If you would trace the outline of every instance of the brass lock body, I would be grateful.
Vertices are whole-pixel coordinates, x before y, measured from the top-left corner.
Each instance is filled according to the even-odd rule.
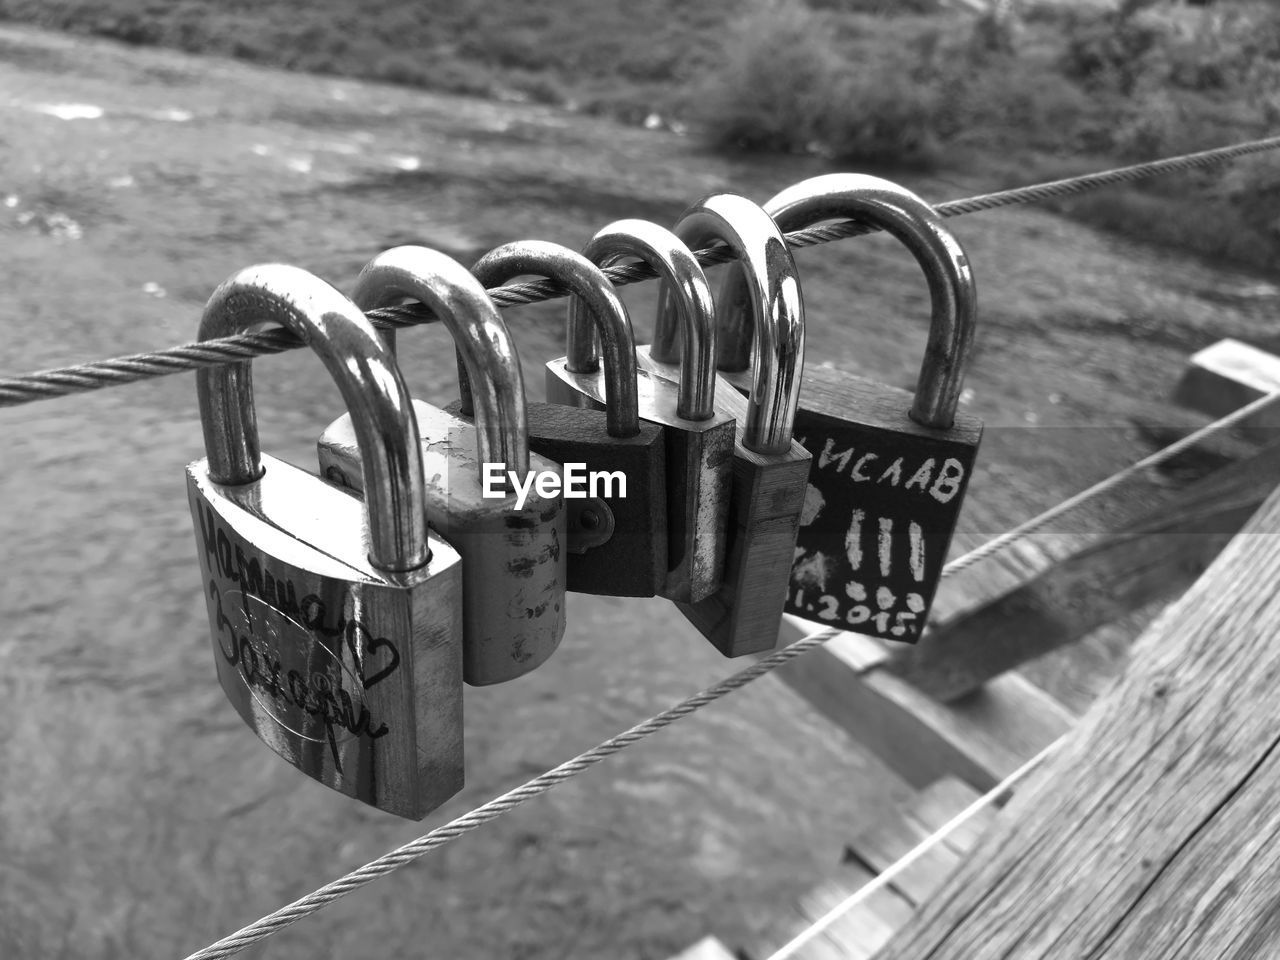
[[[305,340],[324,362],[347,402],[358,441],[368,455],[361,480],[371,492],[366,506],[288,463],[259,453],[249,362],[201,369],[196,380],[208,456],[187,467],[188,488],[219,683],[239,715],[268,746],[304,773],[337,791],[397,815],[419,820],[463,786],[461,562],[453,548],[427,531],[421,458],[406,389],[392,358],[359,308],[318,278],[291,266],[265,265],[242,270],[220,286],[207,305],[200,329],[201,340],[229,335],[269,321],[279,323]]]
[[[565,630],[565,510],[561,493],[544,494],[532,480],[539,474],[559,477],[559,465],[529,452],[523,379],[508,329],[481,284],[462,265],[440,253],[422,247],[401,247],[383,252],[366,266],[356,283],[353,300],[364,310],[395,304],[407,297],[423,302],[445,323],[468,367],[478,410],[473,422],[417,400],[412,403],[426,478],[425,502],[431,524],[459,551],[465,576],[463,596],[464,680],[477,687],[516,679],[545,662],[557,648]],[[362,492],[363,467],[350,416],[331,423],[317,442],[321,474],[332,483]],[[511,472],[516,482],[497,482]]]

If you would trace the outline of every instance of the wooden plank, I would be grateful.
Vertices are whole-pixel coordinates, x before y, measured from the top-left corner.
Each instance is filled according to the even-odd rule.
[[[760,960],[770,956],[783,946],[808,929],[832,905],[837,894],[829,891],[826,885],[821,885],[795,902],[782,905],[778,913],[773,916],[772,931],[763,938],[760,943],[742,952],[752,960]],[[824,931],[808,941],[796,956],[800,960],[844,960],[845,946]],[[840,890],[843,895],[866,881],[857,879],[853,888],[841,886]],[[856,932],[853,940],[856,945]]]
[[[786,911],[787,920],[778,927],[778,935],[758,953],[764,957],[822,918],[872,881],[877,874],[907,853],[980,796],[973,788],[953,777],[942,778],[916,795],[903,809],[887,811],[881,820],[855,837],[847,849],[857,855],[843,863],[835,874],[800,898],[795,911]],[[824,960],[829,957],[841,960],[869,960],[913,914],[917,900],[936,887],[956,865],[978,834],[966,837],[959,830],[947,839],[959,838],[957,847],[939,840],[943,861],[934,860],[904,884],[893,882],[865,894],[857,903],[845,910],[814,941],[801,948],[796,955],[799,960]],[[985,810],[974,819],[984,824],[994,815]]]
[[[856,836],[846,846],[846,858],[851,858],[876,874],[882,873],[931,837],[931,832],[903,811],[902,815],[887,817]],[[956,867],[962,858],[959,853],[941,842],[932,845],[890,880],[889,884],[914,906],[924,902]]]
[[[807,908],[803,908],[799,903],[782,904],[777,914],[771,915],[773,931],[764,937],[758,945],[754,944],[748,949],[741,951],[748,960],[761,960],[770,956],[812,925],[813,921]],[[797,954],[798,960],[843,960],[841,944],[826,936],[825,932],[808,941],[801,952]]]
[[[1173,396],[1176,402],[1211,415],[1221,417],[1280,388],[1280,357],[1228,337],[1192,355]],[[1274,439],[1280,426],[1280,405],[1252,415],[1238,428],[1240,433],[1268,440]]]
[[[1140,472],[1078,508],[1056,525],[1014,544],[989,559],[943,581],[936,596],[924,642],[930,631],[945,629],[1024,584],[1073,554],[1096,543],[1100,534],[1125,529],[1177,495],[1167,474],[1201,476],[1234,461],[1254,455],[1257,446],[1225,434],[1217,434],[1170,461],[1169,470]],[[1128,420],[1153,447],[1164,447],[1213,422],[1213,417],[1161,403],[1144,404],[1135,400],[1140,410]],[[957,557],[1010,527],[1005,504],[988,502],[982,489],[976,489],[966,502],[960,528],[954,537],[952,555]]]
[[[811,951],[807,946],[797,954],[798,960],[816,960],[825,955],[828,943],[835,947],[839,960],[869,960],[912,915],[914,906],[893,889],[876,890],[847,910],[825,929],[821,938],[822,944]],[[800,900],[800,911],[809,923],[816,922],[862,887],[872,877],[864,873],[865,879],[853,880],[847,877],[822,884]]]
[[[847,960],[871,957],[914,911],[914,906],[893,889],[883,888],[871,891],[856,905],[845,911],[824,930],[803,945],[795,955],[798,960]],[[766,957],[805,931],[873,879],[874,875],[864,867],[852,863],[841,866],[835,874],[806,893],[792,906],[785,907],[774,926],[775,933],[747,953],[754,958]]]
[[[1047,765],[1043,778],[1020,791],[982,844],[879,954],[876,960],[975,960],[1015,956],[1022,960],[1153,958],[1260,958],[1280,955],[1280,929],[1275,910],[1280,880],[1280,750],[1280,698],[1276,694],[1280,649],[1274,637],[1280,619],[1280,492],[1276,491],[1197,583],[1145,633],[1124,676],[1094,707]]]
[[[881,667],[861,668],[862,657],[851,664],[834,640],[777,669],[777,675],[817,709],[878,756],[906,781],[920,790],[944,775],[954,775],[985,792],[1070,728],[1075,716],[1051,697],[1015,674],[1001,676],[972,696],[952,704],[939,703]],[[780,643],[791,643],[807,632],[785,619]],[[861,648],[879,641],[853,634],[846,643]]]
[[[692,945],[680,953],[671,957],[670,960],[737,960],[736,956],[719,940],[713,936],[707,936]]]
[[[972,692],[993,677],[1076,640],[1146,604],[1173,597],[1200,575],[1257,508],[1280,478],[1280,444],[1272,444],[1247,459],[1230,465],[1183,490],[1174,499],[1134,521],[1126,531],[1110,536],[1098,533],[1084,535],[1087,546],[993,602],[930,630],[918,646],[897,648],[888,669],[937,699],[952,700]]]
[[[939,830],[982,796],[968,784],[951,775],[935,781],[914,797],[904,814],[923,828],[925,832],[931,834]],[[949,832],[941,841],[959,854],[964,855],[971,851],[995,818],[997,809],[993,804],[980,809],[962,824]]]
[[[1137,412],[1128,418],[1143,442],[1152,449],[1160,449],[1179,441],[1214,422],[1218,418],[1194,411],[1167,405],[1158,410]],[[1163,475],[1177,475],[1195,467],[1205,471],[1249,456],[1257,449],[1257,443],[1232,431],[1225,431],[1210,435],[1189,450],[1173,457],[1158,469]]]

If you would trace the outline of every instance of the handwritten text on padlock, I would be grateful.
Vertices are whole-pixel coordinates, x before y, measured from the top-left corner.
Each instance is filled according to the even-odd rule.
[[[233,533],[228,534],[212,510],[203,504],[198,512],[209,598],[215,611],[218,649],[228,666],[236,668],[246,686],[269,715],[283,727],[307,739],[304,717],[321,723],[339,769],[337,742],[361,735],[377,740],[389,732],[387,725],[371,715],[363,693],[396,673],[402,659],[394,642],[374,634],[360,617],[345,614],[353,605],[349,596],[322,598],[312,593],[297,598],[298,589],[290,578],[278,576]]]

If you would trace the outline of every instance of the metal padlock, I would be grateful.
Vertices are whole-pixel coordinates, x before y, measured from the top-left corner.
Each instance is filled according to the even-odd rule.
[[[674,232],[693,249],[721,240],[736,252],[747,280],[747,298],[760,348],[756,351],[751,392],[745,400],[724,381],[717,389],[716,407],[738,419],[725,577],[719,592],[696,604],[677,604],[680,610],[726,656],[735,657],[776,647],[810,469],[810,454],[791,438],[804,359],[804,320],[801,290],[795,266],[781,231],[760,207],[739,195],[720,194],[704,198],[685,212]],[[677,365],[638,350],[643,366],[668,380],[679,376]],[[666,308],[660,326],[670,326]]]
[[[406,297],[420,301],[445,323],[465,363],[478,398],[474,423],[420,401],[413,401],[426,473],[426,498],[431,522],[462,556],[465,588],[463,594],[464,681],[477,686],[509,681],[536,668],[554,653],[565,631],[565,515],[562,495],[534,482],[536,475],[559,476],[559,465],[529,452],[524,388],[520,364],[506,326],[480,282],[457,261],[427,248],[406,246],[391,249],[372,259],[357,279],[352,298],[365,311],[399,303]],[[326,428],[317,445],[321,472],[330,482],[360,489],[363,469],[350,417],[342,417]]]
[[[652,266],[673,291],[667,302],[685,348],[677,383],[640,368],[637,387],[639,417],[664,428],[666,455],[667,570],[658,595],[687,603],[709,598],[720,589],[726,557],[735,429],[734,418],[715,409],[715,315],[710,287],[697,260],[677,236],[659,225],[640,220],[622,220],[604,227],[585,247],[582,255],[603,267],[632,256]],[[546,364],[547,398],[555,403],[602,408],[607,399],[606,377],[595,357],[594,332],[580,308],[572,303],[569,316],[567,355]]]
[[[653,597],[664,581],[667,565],[666,466],[664,432],[660,425],[639,421],[637,400],[635,344],[630,319],[610,280],[591,261],[562,245],[541,241],[521,241],[505,244],[484,255],[471,269],[483,286],[493,288],[525,274],[561,281],[571,293],[571,314],[599,331],[604,353],[603,373],[607,398],[604,412],[552,403],[528,403],[529,443],[533,450],[564,465],[567,483],[578,470],[585,489],[566,493],[568,515],[568,590],[582,593],[638,597]],[[465,378],[458,412],[468,416],[472,400]]]
[[[874,176],[836,173],[797,183],[764,204],[783,231],[803,229],[828,219],[854,219],[883,228],[906,245],[925,271],[932,300],[931,326],[914,400],[908,392],[823,366],[805,370],[802,405],[796,419],[796,436],[814,456],[803,524],[799,534],[787,611],[803,618],[900,641],[915,642],[925,626],[973,468],[982,433],[981,420],[956,412],[973,340],[977,306],[976,286],[967,255],[933,208],[906,188]],[[751,351],[750,330],[739,310],[721,313],[721,355],[726,366],[737,367]],[[730,273],[721,292],[721,304],[732,308],[742,278]]]
[[[332,287],[301,269],[273,264],[243,269],[217,288],[203,313],[201,340],[236,334],[260,323],[277,322],[298,335],[321,357],[346,401],[364,457],[367,506],[298,468],[259,452],[249,361],[202,369],[196,380],[207,456],[186,468],[219,681],[240,716],[274,751],[314,779],[356,799],[407,818],[420,819],[463,787],[461,632],[462,569],[454,548],[427,531],[422,464],[408,394],[393,358],[361,311]]]

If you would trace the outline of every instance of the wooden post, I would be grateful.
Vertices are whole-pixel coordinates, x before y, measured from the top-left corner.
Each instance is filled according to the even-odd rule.
[[[950,701],[971,692],[992,678],[1038,656],[1078,640],[1094,630],[1152,602],[1177,595],[1197,578],[1264,500],[1280,476],[1280,444],[1273,444],[1246,460],[1228,466],[1198,482],[1118,532],[1085,535],[1088,545],[983,607],[970,610],[926,632],[919,646],[897,648],[887,668],[931,696]]]
[[[922,789],[939,778],[952,774],[982,791],[990,788],[1064,733],[1075,722],[1075,715],[1052,697],[1016,674],[1007,674],[986,685],[978,694],[953,704],[940,703],[884,669],[888,656],[881,641],[858,634],[843,634],[778,669],[775,675],[913,786]],[[809,632],[808,625],[785,618],[779,645],[787,645]]]
[[[1259,958],[1280,956],[1276,903],[1280,895],[1280,806],[1275,799],[1280,787],[1280,642],[1280,495],[1277,489],[1199,581],[1143,635],[1127,674],[1082,719],[1036,785],[1019,793],[974,853],[889,944],[876,960],[1058,960],[1140,958]]]

